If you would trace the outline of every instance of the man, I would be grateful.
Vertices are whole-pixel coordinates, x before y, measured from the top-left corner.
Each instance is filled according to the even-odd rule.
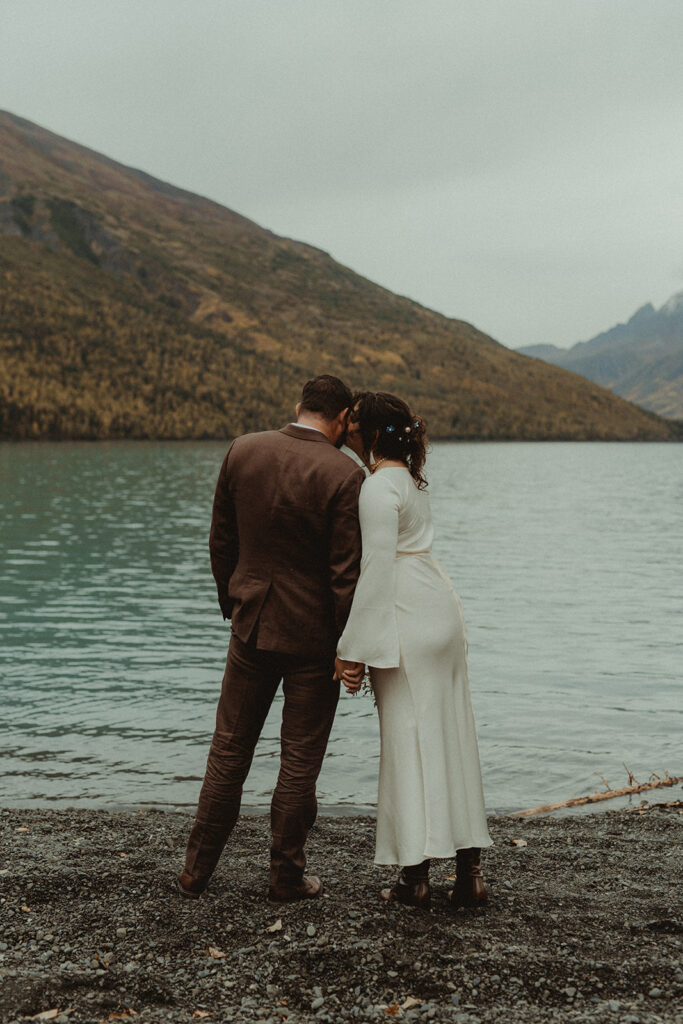
[[[188,843],[185,867],[176,882],[182,895],[196,899],[205,888],[238,817],[242,790],[259,736],[281,679],[284,695],[281,737],[281,766],[271,805],[272,838],[269,899],[275,903],[319,896],[323,888],[319,878],[305,876],[304,840],[318,813],[315,790],[339,696],[339,681],[333,677],[336,644],[345,624],[359,573],[361,547],[357,501],[365,473],[335,446],[343,443],[352,393],[339,379],[325,374],[305,383],[296,421],[280,430],[245,435],[232,442],[220,471],[214,502],[210,539],[211,564],[223,617],[232,619],[232,632],[214,732],[196,818]]]

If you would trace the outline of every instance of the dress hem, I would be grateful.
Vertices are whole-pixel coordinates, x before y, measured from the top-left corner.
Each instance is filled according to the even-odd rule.
[[[441,860],[454,859],[458,850],[470,849],[474,848],[481,849],[489,848],[494,845],[493,840],[489,838],[485,841],[472,840],[469,844],[464,844],[452,847],[451,852],[445,853],[441,852],[437,853],[426,850],[422,856],[422,860],[428,859]],[[378,866],[406,866],[407,863],[419,863],[419,861],[406,862],[396,859],[380,859],[374,858],[374,864]]]

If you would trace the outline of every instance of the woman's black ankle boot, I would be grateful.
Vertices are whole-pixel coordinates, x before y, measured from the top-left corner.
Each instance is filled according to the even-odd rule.
[[[429,908],[431,899],[431,891],[429,883],[429,872],[430,860],[425,860],[419,864],[406,866],[402,868],[397,880],[391,888],[383,889],[381,893],[382,898],[388,901],[396,901],[405,905],[419,907],[423,909]]]

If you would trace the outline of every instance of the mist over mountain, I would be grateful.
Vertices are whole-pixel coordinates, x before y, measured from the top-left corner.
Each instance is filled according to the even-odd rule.
[[[679,436],[678,426],[632,405],[583,378],[509,350],[469,324],[440,315],[376,285],[309,245],[277,236],[229,209],[122,165],[11,114],[0,112],[0,438],[225,438],[245,431],[278,426],[290,419],[303,381],[318,372],[337,373],[355,387],[391,390],[403,395],[426,419],[431,436],[482,439],[670,439]]]
[[[659,310],[649,303],[641,307],[626,323],[618,325],[586,342],[581,342],[568,349],[561,349],[551,345],[541,345],[522,348],[518,351],[580,374],[610,389],[629,400],[666,417],[683,418],[683,290],[672,296]]]

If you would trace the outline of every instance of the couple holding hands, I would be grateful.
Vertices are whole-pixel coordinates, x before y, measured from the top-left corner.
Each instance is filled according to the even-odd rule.
[[[279,430],[243,435],[232,442],[220,470],[214,501],[210,539],[211,564],[223,617],[231,620],[232,628],[215,729],[184,867],[175,884],[183,896],[196,899],[206,887],[239,814],[242,791],[261,730],[281,680],[283,685],[280,771],[271,804],[270,902],[279,903],[320,896],[323,883],[305,873],[304,842],[318,812],[315,789],[343,682],[348,692],[357,692],[367,665],[379,713],[381,743],[375,863],[401,867],[395,885],[381,891],[382,898],[424,908],[430,906],[429,865],[431,858],[456,858],[456,882],[449,896],[454,906],[474,906],[487,899],[480,868],[480,849],[491,844],[487,829],[477,743],[467,670],[467,641],[461,602],[444,570],[431,555],[433,531],[425,477],[426,436],[423,423],[401,399],[386,393],[362,392],[354,396],[340,379],[325,374],[305,383],[296,421]],[[363,461],[367,471],[339,449],[345,444]]]

